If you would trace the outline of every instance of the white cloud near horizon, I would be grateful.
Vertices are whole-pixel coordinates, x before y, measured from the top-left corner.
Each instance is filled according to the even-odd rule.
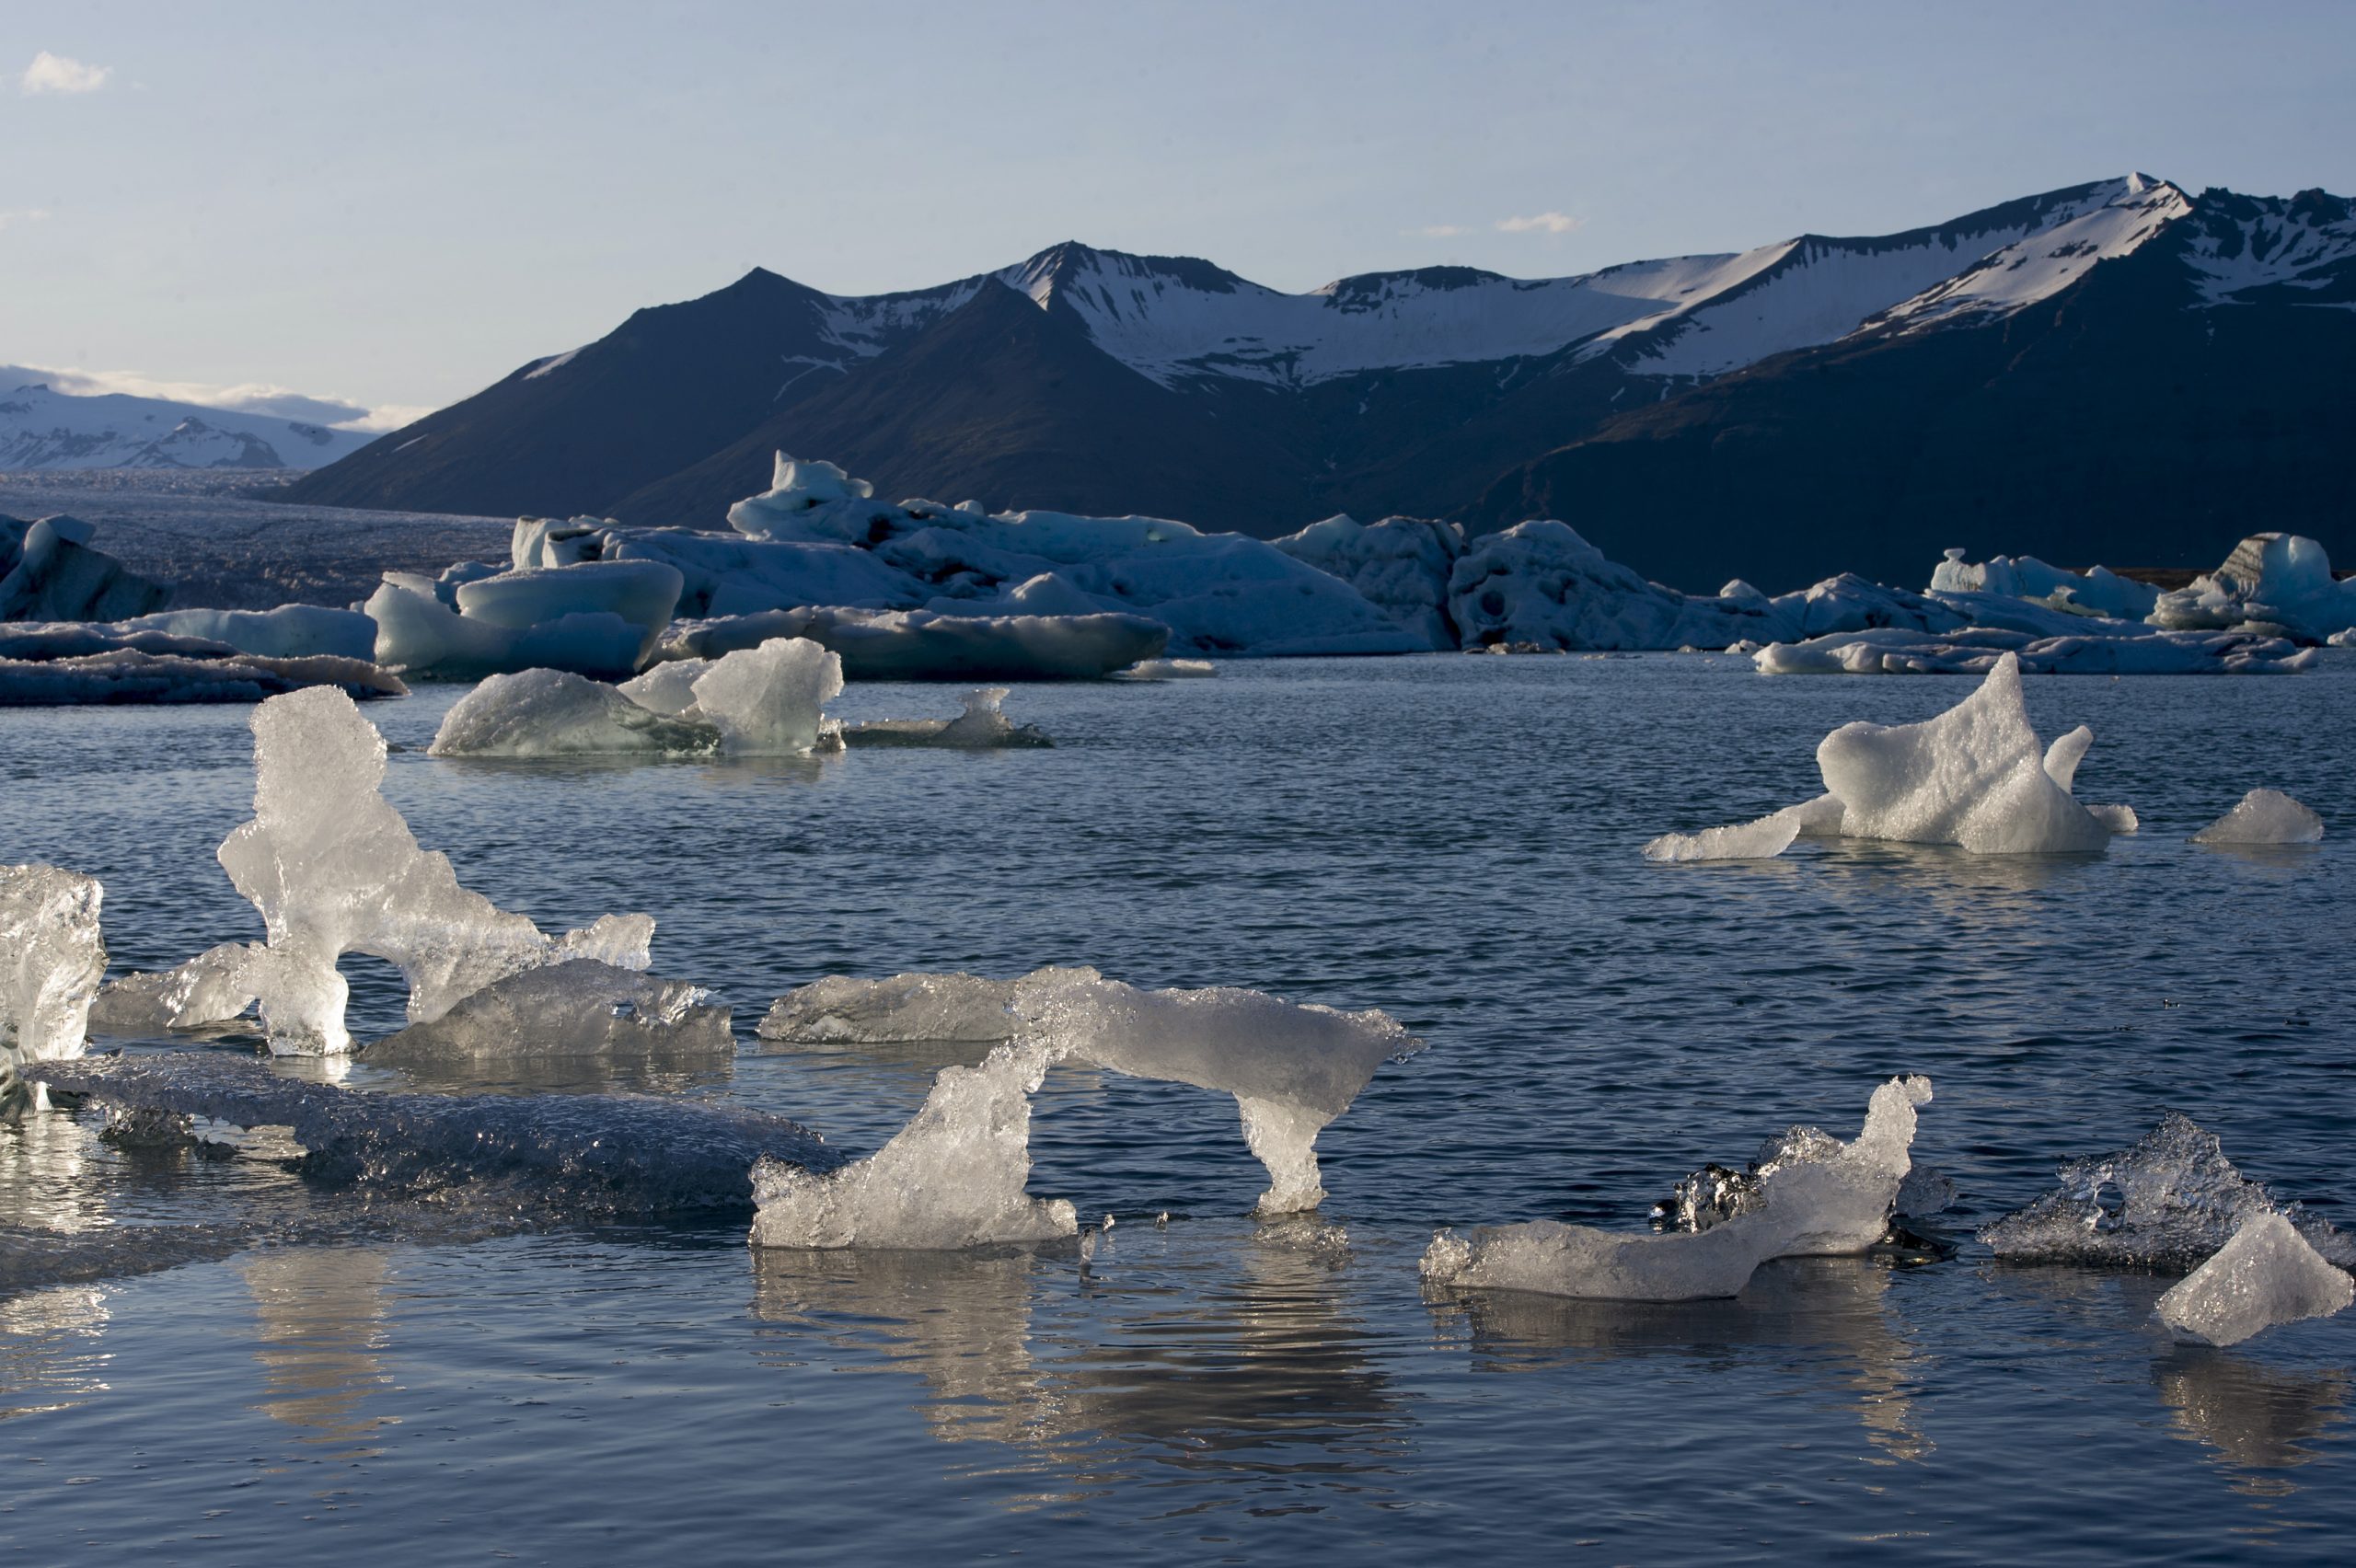
[[[229,412],[285,419],[374,433],[398,429],[433,410],[425,407],[387,405],[370,409],[341,398],[311,395],[267,383],[224,385],[166,380],[136,372],[84,370],[34,365],[0,365],[0,389],[43,382],[60,395],[77,397],[116,395],[167,400]]]
[[[1427,225],[1403,232],[1409,236],[1434,238],[1461,236],[1472,231],[1462,225],[1448,224]]]
[[[1570,233],[1583,225],[1585,220],[1554,211],[1550,211],[1527,216],[1513,216],[1498,220],[1494,226],[1498,232],[1510,234],[1539,233],[1560,235]]]
[[[46,221],[51,215],[47,209],[15,209],[11,210],[0,210],[0,231],[4,231],[15,225],[38,223]]]
[[[20,76],[21,90],[28,94],[84,94],[98,91],[112,74],[111,67],[94,65],[44,50],[39,52]]]

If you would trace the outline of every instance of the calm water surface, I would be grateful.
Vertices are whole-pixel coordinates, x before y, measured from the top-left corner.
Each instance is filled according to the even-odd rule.
[[[1750,816],[1814,792],[1813,745],[1842,721],[1921,719],[1966,695],[1958,679],[1754,678],[1727,661],[1664,656],[1231,664],[1217,681],[1027,688],[1010,706],[1059,739],[1046,753],[863,752],[822,761],[623,767],[460,764],[422,755],[452,690],[366,710],[397,744],[386,792],[468,885],[555,929],[617,909],[655,914],[657,970],[709,985],[735,1005],[743,1052],[730,1075],[619,1081],[785,1112],[857,1150],[890,1136],[947,1057],[924,1051],[774,1052],[750,1034],[770,997],[817,975],[1087,963],[1139,985],[1238,985],[1401,1016],[1430,1049],[1386,1070],[1320,1142],[1331,1199],[1315,1222],[1258,1227],[1242,1215],[1264,1182],[1224,1097],[1077,1072],[1049,1079],[1034,1126],[1034,1191],[1120,1220],[1098,1246],[974,1256],[748,1254],[740,1218],[629,1227],[430,1209],[308,1185],[257,1148],[235,1159],[116,1149],[62,1113],[0,1134],[0,1224],[119,1240],[122,1261],[75,1284],[0,1292],[0,1560],[647,1562],[1093,1554],[1164,1561],[1415,1560],[1468,1548],[1498,1559],[2342,1560],[2356,1519],[2356,1314],[2277,1332],[2229,1353],[2175,1350],[2149,1321],[2162,1277],[1997,1265],[1968,1233],[2042,1190],[2057,1159],[2125,1145],[2174,1107],[2217,1131],[2242,1169],[2345,1226],[2356,1222],[2356,948],[2350,943],[2356,668],[2283,679],[2031,680],[2039,727],[2095,726],[2079,795],[2135,805],[2144,830],[2097,857],[1982,861],[1943,850],[1810,844],[1761,865],[1653,867],[1635,854],[1645,837]],[[1738,1300],[1669,1308],[1425,1297],[1414,1263],[1435,1225],[1548,1216],[1634,1228],[1679,1175],[1803,1120],[1853,1134],[1874,1083],[1898,1070],[1934,1077],[1915,1156],[1957,1181],[1952,1262],[1771,1263]],[[45,859],[100,876],[117,969],[156,968],[260,928],[212,858],[250,803],[245,710],[0,712],[0,862]],[[2256,784],[2289,790],[2334,824],[2320,847],[2234,853],[2185,840]],[[351,959],[356,1033],[395,1028],[401,997],[389,968]],[[862,686],[837,707],[848,717],[952,711],[947,689]],[[362,1059],[352,1087],[410,1086]],[[496,1079],[433,1088],[563,1092]],[[179,1226],[170,1252],[131,1230]]]

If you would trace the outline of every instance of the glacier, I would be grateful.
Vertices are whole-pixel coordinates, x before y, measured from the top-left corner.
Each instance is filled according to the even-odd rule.
[[[1419,1270],[1429,1286],[1457,1289],[1504,1289],[1585,1298],[1638,1301],[1678,1301],[1737,1296],[1761,1263],[1776,1257],[1865,1252],[1882,1239],[1911,1162],[1918,1108],[1933,1098],[1927,1078],[1891,1078],[1875,1090],[1859,1136],[1846,1143],[1824,1135],[1790,1141],[1790,1152],[1761,1171],[1755,1198],[1732,1216],[1703,1228],[1661,1233],[1610,1231],[1549,1220],[1476,1228],[1461,1238],[1449,1228],[1436,1233]]]

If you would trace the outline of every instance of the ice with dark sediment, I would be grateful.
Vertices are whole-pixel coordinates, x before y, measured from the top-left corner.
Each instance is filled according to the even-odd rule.
[[[775,1174],[767,1182],[755,1241],[768,1246],[960,1247],[1071,1233],[1069,1205],[1035,1202],[1026,1194],[1028,1101],[1052,1066],[1074,1062],[1138,1078],[1184,1083],[1234,1096],[1246,1143],[1271,1176],[1258,1213],[1299,1213],[1324,1197],[1313,1147],[1318,1134],[1350,1103],[1382,1064],[1420,1048],[1420,1043],[1382,1012],[1346,1013],[1240,989],[1140,990],[1083,970],[1049,969],[1008,983],[968,976],[897,976],[876,983],[833,979],[780,1000],[761,1027],[765,1037],[822,1041],[1008,1040],[978,1066],[943,1068],[920,1114],[876,1155],[823,1178]]]
[[[2027,715],[2018,663],[2006,655],[1963,703],[1927,721],[1900,726],[1855,721],[1828,734],[1817,752],[1826,795],[1746,824],[1659,837],[1645,846],[1646,857],[1662,860],[1759,858],[1778,854],[1798,836],[1843,836],[1957,846],[1976,854],[2072,853],[2099,850],[2116,831],[2132,831],[2133,813],[2122,807],[2087,808],[2071,793],[2077,769],[2094,738],[2084,725],[2043,747]]]
[[[2317,843],[2324,837],[2325,825],[2320,814],[2281,791],[2263,788],[2253,790],[2223,816],[2193,836],[2195,843],[2217,845],[2280,845]]]
[[[2058,1170],[2059,1187],[1985,1228],[1980,1235],[1998,1257],[2013,1262],[2101,1265],[2167,1270],[2190,1270],[2216,1253],[2252,1218],[2280,1211],[2324,1258],[2340,1267],[2356,1267],[2356,1241],[2317,1217],[2282,1207],[2264,1186],[2244,1177],[2223,1155],[2219,1138],[2178,1113],[2169,1113],[2152,1132],[2125,1150],[2066,1163]]]
[[[580,1057],[659,1056],[669,1062],[693,1057],[723,1062],[734,1055],[729,1009],[701,987],[587,959],[574,959],[532,968],[492,983],[461,999],[434,1020],[414,1023],[365,1047],[369,1062],[536,1061]]]
[[[386,764],[385,742],[346,697],[329,687],[266,701],[254,713],[256,774],[255,817],[234,831],[217,853],[233,883],[262,913],[268,938],[247,951],[234,985],[258,998],[272,1049],[283,1053],[339,1052],[352,1045],[342,1017],[349,987],[336,966],[341,953],[358,951],[394,963],[408,979],[410,1022],[438,1019],[456,1001],[498,979],[546,963],[583,956],[629,968],[645,968],[653,922],[648,916],[604,917],[590,928],[551,940],[523,915],[507,913],[461,886],[446,856],[422,850],[401,816],[378,792]]]
[[[75,1057],[85,1050],[88,1012],[108,965],[99,926],[102,889],[96,879],[51,865],[0,866],[0,1069],[17,1071],[32,1063]]]
[[[123,1111],[211,1120],[244,1128],[283,1127],[304,1152],[298,1169],[313,1179],[465,1208],[530,1208],[572,1216],[640,1216],[678,1211],[746,1209],[753,1199],[748,1172],[757,1159],[826,1170],[838,1159],[817,1135],[787,1118],[695,1100],[614,1094],[468,1095],[366,1092],[281,1077],[259,1060],[208,1050],[82,1058],[39,1068],[47,1086]]]
[[[2269,1211],[2246,1218],[2224,1246],[2160,1297],[2155,1313],[2179,1343],[2220,1346],[2235,1345],[2267,1329],[2299,1320],[2334,1315],[2356,1301],[2356,1284],[2347,1271],[2327,1261],[2285,1216]]]
[[[2154,624],[2170,628],[2269,628],[2304,642],[2323,642],[2356,626],[2356,579],[2337,579],[2324,547],[2313,537],[2267,531],[2240,540],[2219,569],[2194,580],[2187,588],[2160,595],[2149,617]]]
[[[961,714],[949,719],[888,719],[846,722],[840,732],[846,746],[930,747],[951,749],[1018,749],[1053,746],[1052,739],[1034,725],[1016,725],[1001,709],[1011,692],[1006,686],[979,688],[965,695]]]
[[[1648,1301],[1692,1300],[1737,1295],[1761,1263],[1773,1258],[1865,1252],[1885,1235],[1900,1185],[1911,1170],[1918,1107],[1932,1100],[1929,1079],[1911,1077],[1889,1080],[1874,1092],[1863,1130],[1848,1143],[1812,1129],[1796,1129],[1760,1170],[1750,1193],[1729,1192],[1725,1213],[1696,1228],[1662,1233],[1607,1230],[1548,1220],[1476,1228],[1460,1238],[1451,1228],[1437,1232],[1419,1266],[1425,1280],[1439,1287],[1516,1290],[1574,1297]]]
[[[1093,608],[1045,614],[1018,600],[999,615],[831,605],[775,609],[676,626],[657,655],[664,659],[710,657],[781,637],[813,640],[840,657],[847,677],[862,680],[1051,680],[1096,678],[1159,654],[1169,640],[1169,628],[1143,616]]]

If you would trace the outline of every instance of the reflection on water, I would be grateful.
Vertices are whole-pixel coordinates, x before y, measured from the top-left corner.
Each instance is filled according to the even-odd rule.
[[[102,1187],[86,1179],[90,1136],[73,1115],[61,1110],[31,1112],[14,1122],[0,1122],[0,1223],[45,1231],[70,1234],[86,1231],[110,1223]]]
[[[2320,1457],[2313,1444],[2343,1417],[2350,1379],[2346,1369],[2294,1370],[2273,1367],[2246,1355],[2204,1349],[2176,1347],[2154,1365],[2153,1378],[2162,1402],[2174,1412],[2176,1424],[2186,1435],[2208,1447],[2237,1492],[2258,1496],[2283,1496],[2296,1489],[2288,1477],[2247,1472],[2281,1470],[2304,1465]]]
[[[255,1407],[275,1419],[306,1430],[305,1442],[337,1446],[339,1458],[368,1458],[378,1452],[364,1441],[380,1427],[398,1424],[398,1417],[368,1414],[364,1407],[372,1395],[395,1388],[381,1354],[387,1348],[387,1256],[376,1249],[296,1247],[257,1252],[238,1266],[257,1311],[258,1335],[254,1355],[261,1369],[263,1398]]]
[[[1369,1489],[1414,1423],[1377,1362],[1376,1337],[1347,1303],[1349,1256],[1338,1230],[1299,1225],[1210,1238],[1156,1231],[1102,1237],[1091,1261],[1059,1249],[984,1255],[767,1251],[755,1253],[755,1313],[766,1321],[808,1330],[842,1349],[880,1351],[889,1370],[916,1372],[928,1389],[918,1407],[932,1436],[948,1443],[984,1439],[1021,1448],[1052,1483],[1018,1500],[1024,1505],[1067,1500],[1139,1475],[1141,1464],[1178,1479]]]
[[[1841,1404],[1854,1411],[1873,1445],[1892,1460],[1922,1460],[1936,1447],[1919,1428],[1912,1402],[1928,1370],[1928,1358],[1891,1320],[1888,1297],[1892,1270],[1873,1258],[1780,1259],[1762,1265],[1738,1297],[1677,1304],[1577,1300],[1521,1292],[1429,1293],[1426,1299],[1438,1340],[1470,1343],[1476,1369],[1515,1373],[1584,1362],[1666,1355],[1732,1361],[1751,1348],[1779,1352],[1778,1364],[1830,1381]]]
[[[107,1388],[103,1376],[108,1357],[100,1344],[110,1316],[106,1289],[74,1285],[0,1297],[0,1420],[70,1408]]]
[[[667,1096],[695,1095],[727,1089],[733,1076],[733,1063],[707,1050],[676,1052],[635,1052],[626,1057],[591,1055],[572,1057],[453,1059],[412,1064],[371,1057],[364,1048],[351,1070],[349,1087],[452,1094],[641,1093]]]

